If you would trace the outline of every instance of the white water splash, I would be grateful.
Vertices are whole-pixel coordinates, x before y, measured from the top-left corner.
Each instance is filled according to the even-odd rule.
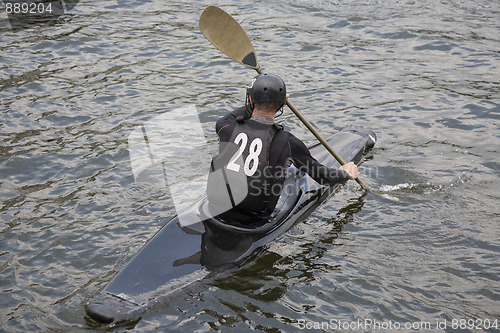
[[[403,184],[391,185],[384,185],[380,187],[380,191],[384,192],[388,192],[397,191],[403,189],[410,189],[418,186],[418,184],[408,183],[401,183]]]

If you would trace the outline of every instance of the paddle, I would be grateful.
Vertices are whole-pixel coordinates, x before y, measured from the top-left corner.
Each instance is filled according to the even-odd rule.
[[[234,18],[221,9],[215,6],[209,6],[202,13],[199,20],[199,28],[208,40],[222,52],[232,59],[243,65],[251,68],[262,74],[255,50],[247,34]],[[287,98],[286,104],[292,111],[319,141],[334,157],[341,165],[347,164],[345,162],[321,136],[293,105]],[[372,192],[371,188],[367,185],[358,177],[355,179],[358,183],[365,191]]]

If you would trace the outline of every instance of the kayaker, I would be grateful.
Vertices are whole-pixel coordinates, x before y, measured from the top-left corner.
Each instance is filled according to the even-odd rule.
[[[334,184],[357,178],[359,174],[357,166],[351,162],[337,169],[331,169],[321,164],[312,156],[304,143],[274,121],[277,112],[282,112],[287,98],[286,85],[280,77],[270,74],[263,74],[256,77],[247,89],[247,94],[245,106],[238,108],[217,121],[216,130],[219,140],[219,155],[213,158],[207,189],[207,193],[210,205],[221,219],[229,221],[233,220],[246,224],[267,219],[272,213],[279,198],[283,185],[286,172],[291,163],[321,184]]]

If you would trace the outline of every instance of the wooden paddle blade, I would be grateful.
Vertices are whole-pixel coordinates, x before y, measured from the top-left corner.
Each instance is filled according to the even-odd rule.
[[[201,31],[209,41],[227,56],[241,64],[259,71],[260,68],[255,50],[249,38],[243,29],[231,16],[221,9],[215,6],[209,6],[202,13],[199,20],[199,27]]]

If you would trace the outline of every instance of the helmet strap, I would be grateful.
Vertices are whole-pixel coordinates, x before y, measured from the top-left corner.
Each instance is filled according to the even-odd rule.
[[[276,118],[282,115],[283,113],[283,106],[285,105],[281,104],[283,105],[279,108],[278,109],[276,112],[275,118]],[[278,113],[279,111],[279,115]]]
[[[253,111],[255,107],[255,106],[254,102],[253,104],[251,99],[248,93],[246,96],[246,101],[245,105],[248,106],[250,106],[250,109]]]

